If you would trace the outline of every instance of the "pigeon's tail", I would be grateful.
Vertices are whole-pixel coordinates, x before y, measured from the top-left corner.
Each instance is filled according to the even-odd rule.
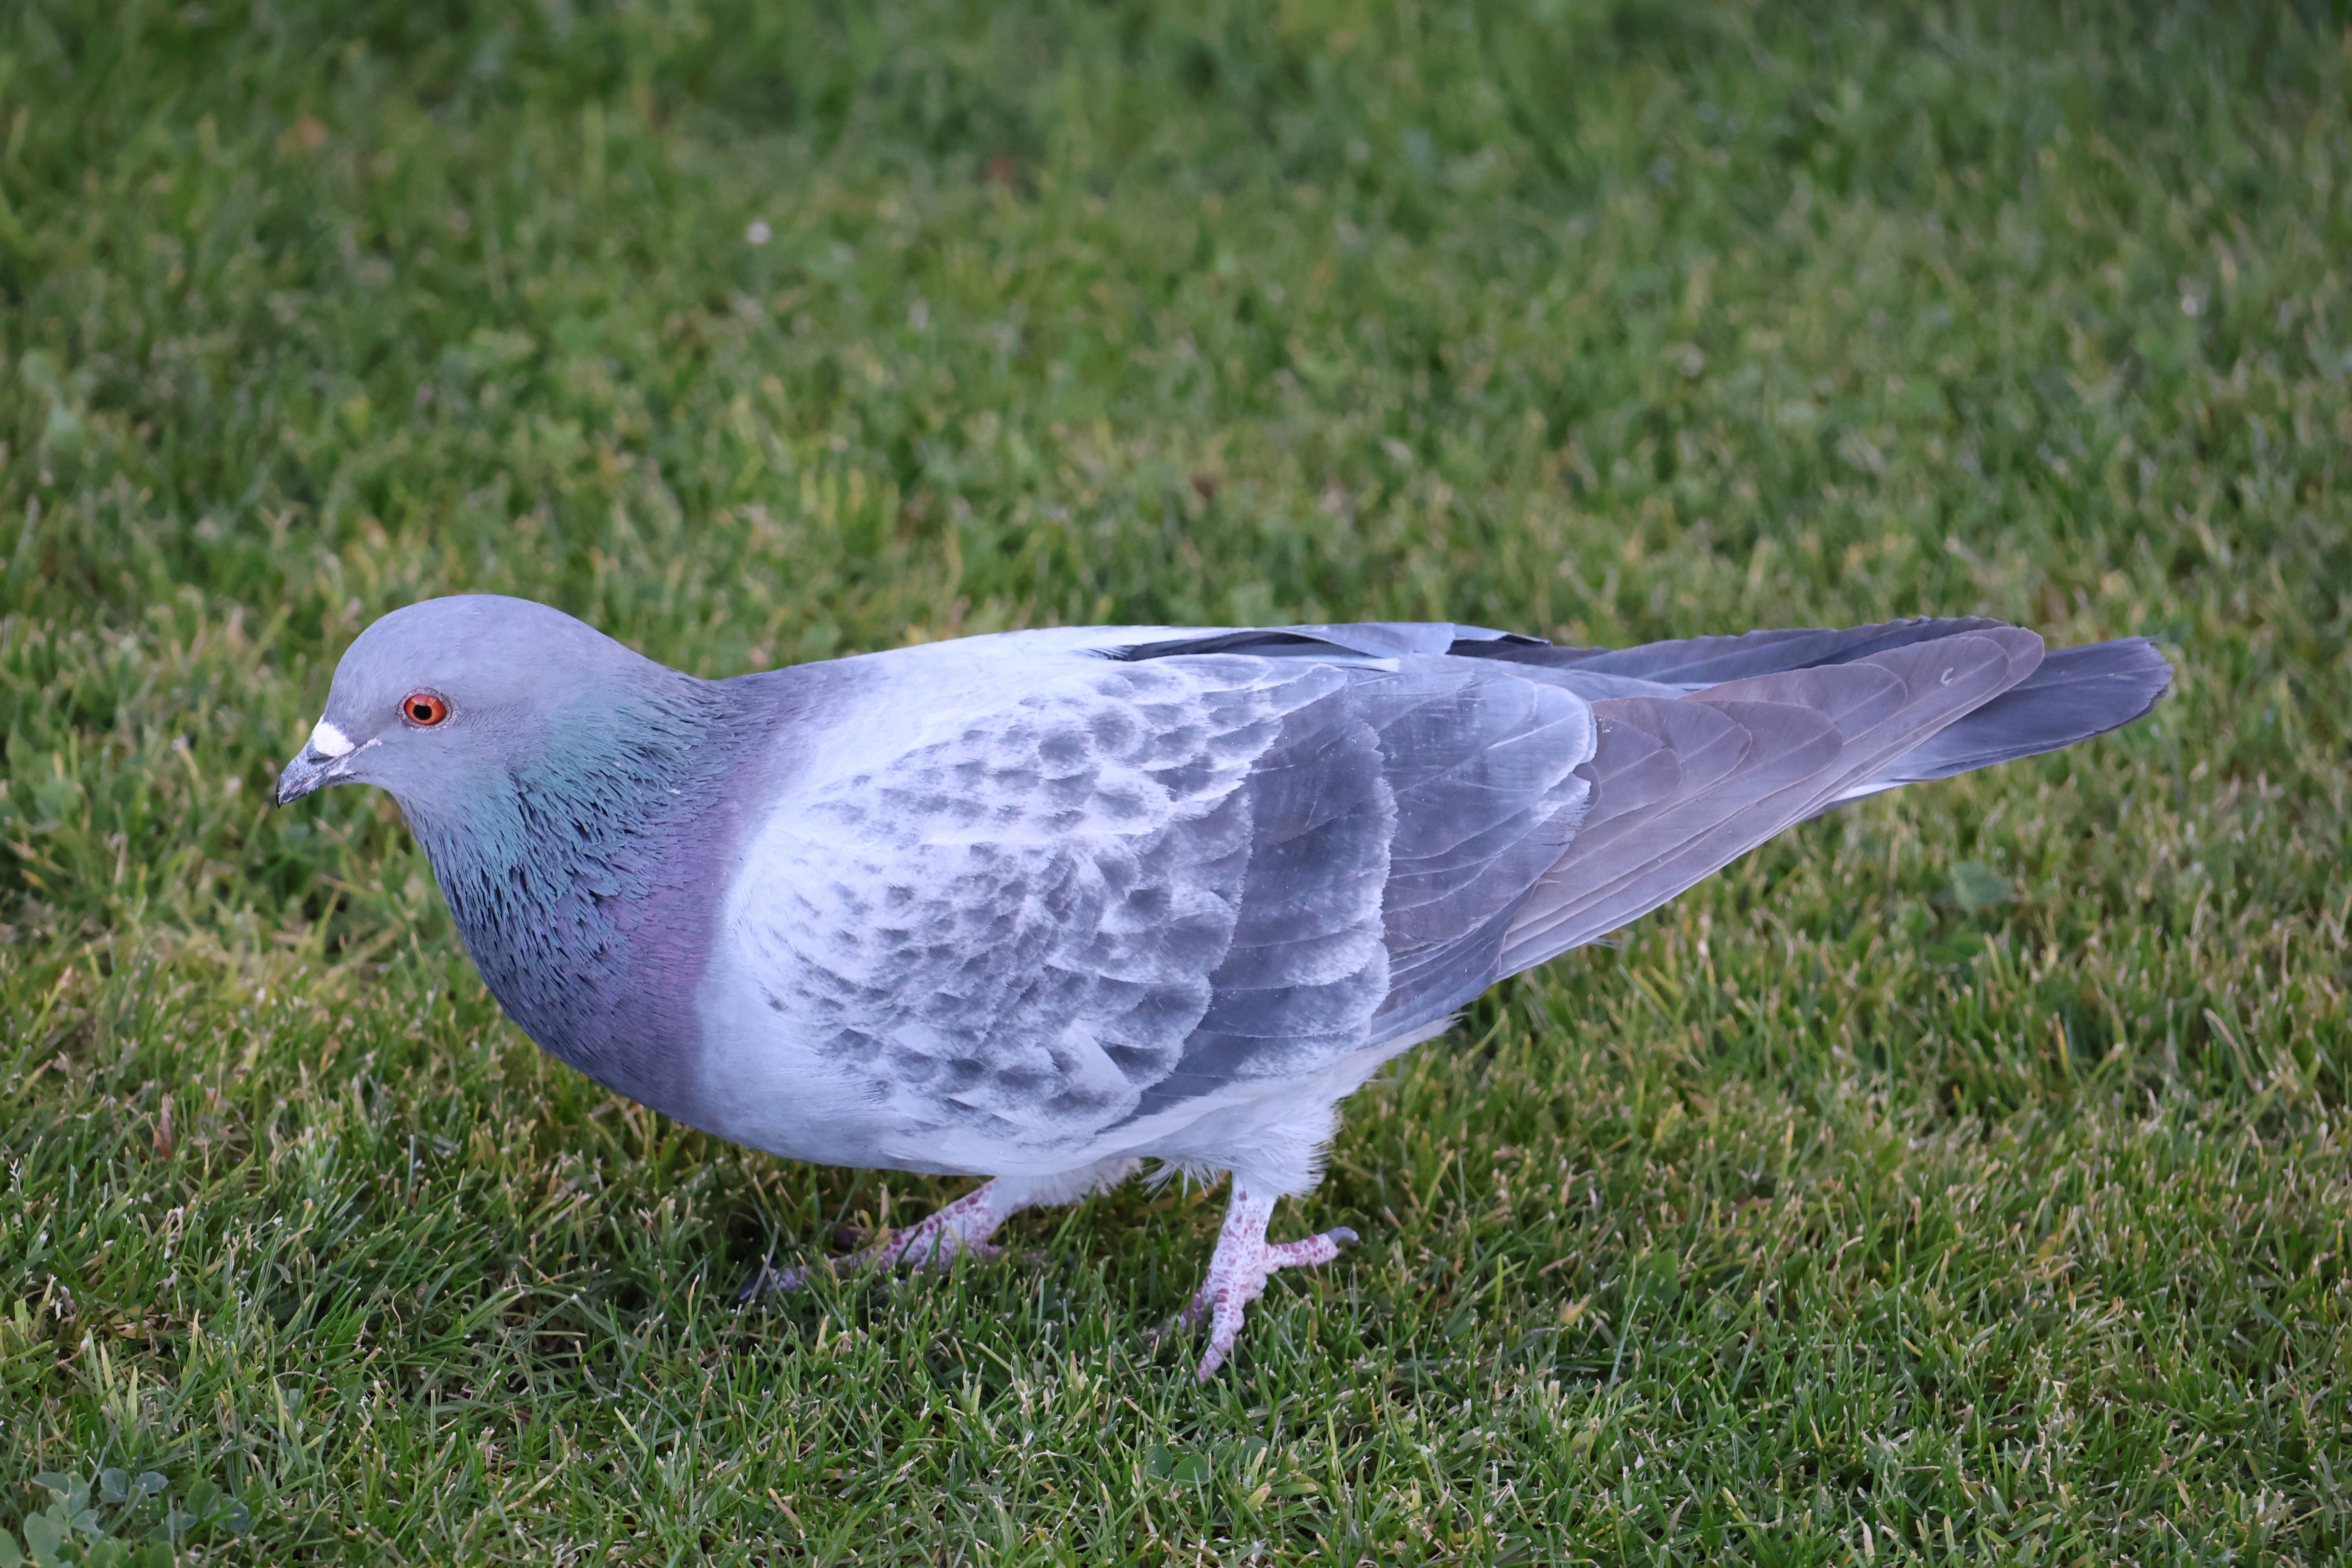
[[[1586,813],[1566,853],[1522,903],[1503,942],[1502,973],[1520,971],[1627,924],[1786,828],[1835,805],[1890,788],[2057,749],[2128,722],[2146,712],[2170,681],[2170,666],[2145,638],[2044,654],[2038,636],[1997,622],[1974,619],[1911,622],[1837,631],[1766,632],[1609,651],[1511,646],[1453,650],[1525,665],[1529,677],[1582,688],[1594,701],[1596,753],[1580,771],[1593,785]]]
[[[1928,781],[2063,748],[2125,725],[2147,714],[2171,683],[2172,667],[2149,639],[2137,637],[2047,652],[2039,667],[2024,681],[1957,721],[1872,777],[1847,790],[1832,805],[1906,784]]]

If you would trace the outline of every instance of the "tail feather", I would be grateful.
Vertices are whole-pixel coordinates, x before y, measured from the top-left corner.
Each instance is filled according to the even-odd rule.
[[[1992,621],[1947,619],[1831,632],[1764,633],[1631,649],[1583,660],[1562,673],[1635,682],[1675,695],[1609,696],[1594,700],[1598,750],[1580,772],[1593,787],[1585,821],[1560,860],[1528,896],[1504,942],[1502,973],[1517,973],[1626,924],[1797,822],[1877,791],[2056,749],[2128,722],[2147,711],[2170,680],[2170,667],[2145,638],[2045,654],[2034,635]],[[1580,651],[1504,645],[1483,655],[1553,671]]]
[[[2171,682],[2173,668],[2149,639],[2137,637],[2050,652],[2030,677],[1826,804],[1823,808],[1906,784],[1928,781],[2063,748],[2129,723],[2148,712]]]

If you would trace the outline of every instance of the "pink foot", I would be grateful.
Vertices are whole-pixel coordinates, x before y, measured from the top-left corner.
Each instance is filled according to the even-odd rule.
[[[992,1180],[944,1206],[913,1226],[896,1232],[829,1265],[836,1269],[857,1270],[892,1267],[904,1263],[935,1272],[945,1270],[956,1258],[968,1255],[986,1259],[1001,1256],[1003,1250],[988,1240],[1016,1207],[1003,1202],[999,1182]],[[798,1268],[776,1268],[764,1266],[742,1291],[739,1299],[746,1302],[769,1289],[792,1290],[805,1285],[811,1270]]]
[[[1176,1321],[1188,1326],[1208,1320],[1211,1341],[1196,1373],[1197,1380],[1206,1383],[1225,1362],[1234,1347],[1248,1304],[1260,1298],[1272,1274],[1284,1268],[1320,1266],[1336,1258],[1343,1247],[1357,1243],[1357,1234],[1344,1226],[1297,1241],[1276,1244],[1265,1239],[1276,1198],[1250,1192],[1237,1174],[1229,1208],[1205,1280]]]

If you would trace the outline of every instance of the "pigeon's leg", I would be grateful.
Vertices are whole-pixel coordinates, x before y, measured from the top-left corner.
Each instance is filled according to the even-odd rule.
[[[854,1270],[908,1264],[932,1271],[943,1271],[957,1257],[970,1255],[988,1259],[1002,1254],[989,1238],[1013,1215],[1029,1207],[1058,1205],[1118,1184],[1137,1169],[1138,1161],[1116,1159],[1043,1177],[999,1175],[947,1205],[916,1225],[889,1235],[835,1263],[834,1267]],[[808,1269],[763,1268],[741,1293],[746,1301],[765,1289],[795,1289],[807,1281]]]
[[[1261,1296],[1271,1275],[1283,1268],[1318,1266],[1334,1260],[1342,1248],[1358,1241],[1357,1234],[1344,1226],[1293,1243],[1269,1243],[1265,1237],[1279,1194],[1254,1189],[1240,1173],[1234,1173],[1230,1205],[1204,1282],[1177,1321],[1189,1326],[1207,1319],[1211,1340],[1195,1375],[1204,1383],[1217,1372],[1234,1349],[1248,1304]]]
[[[944,1270],[957,1257],[970,1255],[989,1260],[1003,1252],[988,1239],[1018,1210],[1030,1205],[1017,1183],[999,1176],[948,1204],[917,1224],[889,1235],[855,1254],[856,1264],[862,1267],[893,1266],[906,1262],[933,1271]]]

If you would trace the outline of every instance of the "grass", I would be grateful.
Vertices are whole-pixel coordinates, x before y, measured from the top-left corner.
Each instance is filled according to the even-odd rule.
[[[53,1561],[456,1563],[2339,1562],[2352,1556],[2347,715],[2352,715],[2352,52],[2339,6],[1762,4],[804,5],[709,0],[497,6],[22,1],[0,32],[0,1524]],[[1135,1190],[1015,1226],[1043,1265],[965,1267],[941,1286],[845,1279],[748,1313],[730,1296],[757,1259],[924,1212],[959,1184],[787,1164],[663,1122],[546,1060],[488,1002],[389,802],[351,790],[274,814],[265,799],[354,630],[415,596],[479,588],[550,599],[679,667],[713,674],[1023,624],[1425,616],[1599,642],[1945,611],[2015,618],[2063,643],[2145,632],[2172,651],[2180,681],[2151,722],[2064,754],[1874,800],[1796,832],[1600,948],[1507,985],[1353,1103],[1326,1184],[1276,1227],[1351,1224],[1367,1244],[1319,1277],[1276,1283],[1226,1376],[1195,1388],[1187,1350],[1144,1343],[1206,1262],[1218,1197]]]

